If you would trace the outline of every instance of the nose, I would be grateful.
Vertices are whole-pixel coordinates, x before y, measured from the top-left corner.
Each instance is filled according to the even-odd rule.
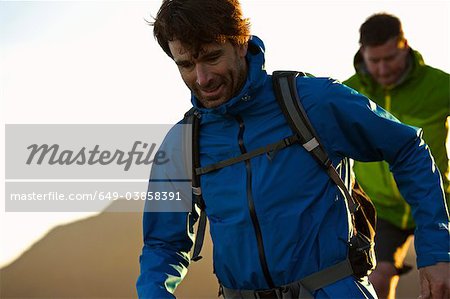
[[[389,68],[386,62],[382,61],[381,60],[378,66],[378,71],[380,75],[384,76],[390,73]]]
[[[212,76],[208,66],[207,66],[203,64],[197,64],[196,67],[196,81],[197,85],[201,88],[207,88],[210,84],[212,81]]]

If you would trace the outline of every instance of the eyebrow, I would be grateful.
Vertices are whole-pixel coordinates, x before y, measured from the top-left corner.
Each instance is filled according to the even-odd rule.
[[[176,64],[176,65],[180,66],[187,65],[185,64],[190,63],[190,60],[186,60],[188,59],[184,60],[174,60]]]
[[[194,55],[194,58],[197,59],[200,55],[200,60],[207,60],[214,57],[222,55],[223,51],[223,49],[219,49],[215,50],[210,51],[212,52],[207,52],[204,54],[198,54]],[[191,60],[187,59],[183,59],[179,60],[175,60],[175,63],[178,65],[184,65],[191,62]]]
[[[399,54],[397,53],[392,53],[394,54],[390,54],[386,56],[380,57],[375,57],[377,58],[371,57],[367,58],[372,61],[387,60],[393,59]]]
[[[216,49],[218,50],[214,50],[210,52],[205,53],[205,54],[200,56],[200,59],[208,59],[214,57],[219,56],[223,53],[223,49]]]

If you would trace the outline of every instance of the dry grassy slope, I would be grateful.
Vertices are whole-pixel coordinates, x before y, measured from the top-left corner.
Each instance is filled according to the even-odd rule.
[[[141,213],[111,213],[107,212],[100,215],[55,228],[34,245],[12,264],[0,270],[0,298],[26,297],[43,298],[131,298],[136,297],[135,282],[138,272],[138,257],[141,247]],[[192,265],[186,278],[176,291],[177,298],[217,298],[217,282],[212,273],[211,252],[211,241],[207,237],[203,253],[204,259]],[[398,298],[416,298],[418,288],[417,273],[412,273],[402,281]]]

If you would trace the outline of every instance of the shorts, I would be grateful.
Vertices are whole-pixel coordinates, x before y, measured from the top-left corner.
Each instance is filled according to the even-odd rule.
[[[398,276],[399,275],[405,274],[411,270],[413,266],[404,264],[404,260],[406,255],[414,233],[414,229],[401,229],[397,227],[385,220],[378,218],[377,223],[375,239],[375,253],[378,262],[389,262],[393,264],[397,271]]]

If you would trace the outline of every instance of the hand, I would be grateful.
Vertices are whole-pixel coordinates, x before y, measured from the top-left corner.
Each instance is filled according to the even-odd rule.
[[[449,298],[450,294],[450,264],[447,262],[441,262],[434,265],[425,267],[419,269],[420,284],[421,292],[419,299],[430,299],[428,298],[438,299],[442,298],[445,299]]]

